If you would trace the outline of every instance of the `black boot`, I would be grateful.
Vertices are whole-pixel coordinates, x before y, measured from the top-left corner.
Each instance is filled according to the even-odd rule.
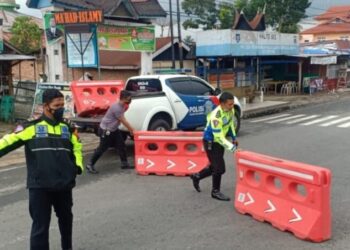
[[[230,198],[222,193],[218,190],[213,190],[211,194],[212,198],[217,199],[223,201],[230,201]]]
[[[98,174],[99,172],[95,169],[93,165],[89,164],[87,164],[86,167],[87,171],[92,174]]]
[[[193,185],[195,189],[197,192],[201,192],[200,186],[199,185],[200,179],[200,175],[198,173],[190,175],[191,180],[192,178]]]

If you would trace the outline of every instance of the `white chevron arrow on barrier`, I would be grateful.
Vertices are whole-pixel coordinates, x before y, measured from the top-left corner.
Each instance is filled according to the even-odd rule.
[[[171,169],[172,168],[176,165],[173,161],[169,160],[166,161],[170,164],[169,166],[168,164],[167,169]]]
[[[188,170],[190,170],[196,167],[197,166],[196,163],[193,162],[189,160],[188,163],[189,163],[192,165],[188,167]]]
[[[146,167],[146,169],[148,169],[154,166],[155,164],[155,163],[148,159],[147,160],[148,164],[149,163]]]
[[[247,195],[249,199],[248,201],[243,204],[245,205],[249,205],[255,202],[254,198],[253,198],[249,192],[247,192]]]
[[[298,212],[294,207],[292,210],[292,211],[295,216],[296,217],[288,221],[291,222],[289,223],[301,221],[302,219],[302,218]]]
[[[268,213],[276,211],[276,208],[273,203],[269,200],[267,202],[269,206],[269,209],[267,209],[263,212]]]

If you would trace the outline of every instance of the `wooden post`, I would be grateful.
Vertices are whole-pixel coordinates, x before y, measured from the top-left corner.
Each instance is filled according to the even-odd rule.
[[[298,64],[298,89],[301,94],[302,92],[302,66],[303,62],[302,60],[304,59],[299,59]]]

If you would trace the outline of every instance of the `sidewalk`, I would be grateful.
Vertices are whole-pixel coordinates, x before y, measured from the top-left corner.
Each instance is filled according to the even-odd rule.
[[[310,95],[272,95],[264,96],[264,102],[249,103],[243,106],[243,119],[265,115],[299,107],[306,105],[335,101],[345,98],[350,98],[350,89],[340,89],[334,93],[320,92]],[[25,160],[23,147],[1,158],[0,163],[0,168],[12,165],[24,163]],[[80,133],[80,137],[83,144],[83,153],[86,154],[92,152],[97,146],[99,142],[98,137],[91,133]],[[12,131],[15,125],[0,122],[0,137]]]

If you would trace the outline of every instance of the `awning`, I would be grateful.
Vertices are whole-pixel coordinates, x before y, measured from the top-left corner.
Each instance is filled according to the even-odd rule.
[[[7,61],[24,60],[36,60],[36,57],[32,56],[23,55],[13,54],[0,54],[0,61]]]

